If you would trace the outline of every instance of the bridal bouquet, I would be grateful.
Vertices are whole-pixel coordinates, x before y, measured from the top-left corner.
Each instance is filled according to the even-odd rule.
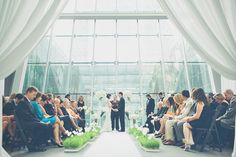
[[[89,108],[87,106],[84,106],[82,107],[85,111]]]
[[[95,96],[98,100],[102,101],[101,100],[106,97],[106,92],[102,90],[99,91],[98,90],[95,94]]]

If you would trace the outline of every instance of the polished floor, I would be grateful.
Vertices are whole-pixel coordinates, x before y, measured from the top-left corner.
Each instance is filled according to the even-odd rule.
[[[91,157],[95,156],[100,157],[156,157],[184,157],[231,157],[232,150],[225,150],[221,152],[210,150],[203,152],[194,151],[188,152],[183,151],[182,149],[174,146],[167,146],[161,145],[160,152],[153,153],[144,151],[140,149],[136,140],[126,133],[110,132],[112,133],[104,133],[99,136],[95,141],[91,143],[85,148],[79,152],[75,153],[64,153],[64,149],[62,148],[50,147],[46,152],[38,153],[29,153],[25,151],[17,152],[11,154],[12,157],[53,157],[51,156],[60,157]]]

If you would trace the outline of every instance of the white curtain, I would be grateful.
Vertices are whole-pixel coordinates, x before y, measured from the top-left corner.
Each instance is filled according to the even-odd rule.
[[[189,42],[197,51],[200,56],[217,72],[229,79],[236,80],[236,15],[236,0],[157,0],[160,4],[163,9],[168,15],[171,21],[176,25],[179,30],[185,37]]]
[[[0,79],[4,78],[14,71],[19,64],[22,63],[25,58],[38,43],[62,11],[67,1],[68,0],[0,0]]]
[[[66,4],[68,0],[0,0],[0,81],[11,73],[23,62],[25,58],[38,43],[62,11]],[[0,156],[9,156],[6,152],[2,147],[2,111],[2,102],[0,97]],[[0,85],[0,96],[2,97],[4,87]]]

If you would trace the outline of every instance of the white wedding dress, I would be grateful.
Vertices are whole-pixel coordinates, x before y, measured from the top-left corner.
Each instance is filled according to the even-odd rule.
[[[112,105],[110,101],[108,100],[106,104],[105,117],[106,115],[104,123],[102,130],[104,132],[111,132],[112,131],[111,124],[111,107]]]

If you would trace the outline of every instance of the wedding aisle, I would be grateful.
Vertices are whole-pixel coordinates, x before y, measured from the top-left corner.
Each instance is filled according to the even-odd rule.
[[[106,132],[104,133],[102,133],[99,137],[85,153],[83,156],[84,157],[90,157],[94,156],[103,157],[123,157],[121,156],[128,157],[126,156],[135,157],[141,157],[141,155],[136,146],[131,138],[127,133],[111,132],[110,133]]]

